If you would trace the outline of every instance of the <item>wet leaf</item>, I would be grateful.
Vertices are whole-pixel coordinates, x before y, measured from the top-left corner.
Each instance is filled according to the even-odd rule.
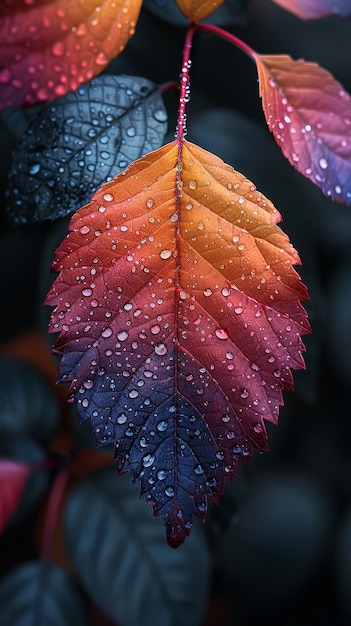
[[[235,24],[243,24],[248,6],[248,0],[227,0],[217,7],[215,12],[210,14],[208,18],[205,18],[205,21],[223,27]],[[157,0],[144,0],[143,4],[143,8],[145,8],[159,19],[171,24],[178,26],[187,27],[190,21],[181,12],[174,0],[162,0],[162,4]]]
[[[85,626],[87,622],[82,599],[75,587],[73,579],[65,570],[54,564],[45,564],[33,561],[24,564],[14,569],[1,580],[0,587],[0,621],[3,626],[13,626],[18,625],[35,626]]]
[[[89,201],[93,193],[105,182],[110,180],[140,156],[162,145],[167,126],[167,114],[161,97],[153,83],[143,78],[127,76],[104,75],[93,80],[67,96],[45,108],[30,125],[22,137],[14,153],[7,194],[8,200],[7,210],[16,224],[53,219],[70,214],[83,204]]]
[[[299,301],[308,295],[293,266],[300,258],[276,223],[281,217],[270,201],[257,191],[251,182],[210,153],[185,140],[180,151],[175,141],[140,159],[96,193],[90,204],[80,209],[70,221],[70,233],[57,250],[53,270],[60,273],[48,295],[46,304],[57,305],[50,322],[50,332],[61,332],[54,349],[61,357],[60,380],[71,383],[72,398],[77,395],[77,409],[81,420],[90,420],[99,444],[116,443],[116,461],[120,472],[131,470],[133,480],[141,481],[141,493],[152,506],[155,515],[163,515],[170,545],[179,545],[190,532],[193,516],[205,517],[208,499],[218,501],[226,478],[234,479],[239,459],[249,460],[253,451],[268,448],[264,418],[276,423],[283,389],[292,389],[291,367],[303,368],[301,333],[309,332],[305,311]]]
[[[224,0],[175,0],[181,12],[192,21],[198,21],[204,19],[215,11],[217,7],[223,4]]]
[[[137,490],[126,477],[116,478],[116,471],[113,467],[98,471],[77,485],[68,498],[64,520],[64,528],[67,551],[83,587],[96,604],[116,623],[131,626],[175,626],[182,624],[197,626],[202,622],[209,582],[210,564],[206,543],[201,527],[195,527],[191,537],[181,551],[170,551],[164,540],[164,534],[161,521],[152,519],[147,510],[139,501]]]
[[[351,9],[349,0],[273,0],[274,2],[302,19],[315,19],[331,15],[335,15],[344,18],[351,18]]]
[[[75,91],[79,85],[91,79],[102,72],[111,60],[121,52],[133,34],[142,4],[141,0],[91,0],[83,2],[79,0],[71,0],[67,2],[63,0],[9,0],[0,6],[0,87],[1,91],[0,108],[26,106],[48,101],[64,95],[69,91]]]
[[[23,489],[28,477],[33,470],[29,464],[19,462],[8,459],[0,459],[0,533],[2,533],[9,519],[12,515],[21,497]]]
[[[295,61],[287,55],[255,55],[256,60],[263,108],[267,123],[283,153],[293,167],[319,187],[325,195],[343,204],[351,205],[351,98],[330,73],[316,64],[301,60]]]

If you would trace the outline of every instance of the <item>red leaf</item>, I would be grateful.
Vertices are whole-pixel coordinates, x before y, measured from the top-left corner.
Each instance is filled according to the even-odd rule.
[[[350,0],[272,0],[277,4],[294,14],[303,19],[315,19],[331,15],[335,15],[344,18],[350,18],[351,16]]]
[[[319,187],[325,195],[345,205],[351,205],[351,99],[331,74],[316,64],[301,60],[294,61],[287,55],[256,55],[255,59],[257,64],[262,104],[267,123],[284,155],[299,172]]]
[[[2,533],[8,521],[15,509],[19,501],[24,487],[28,477],[33,470],[31,466],[27,464],[5,459],[0,459],[0,533]]]
[[[101,73],[110,61],[122,51],[134,32],[141,6],[141,0],[84,0],[29,0],[8,0],[0,6],[0,78],[1,98],[0,109],[12,106],[30,105],[51,100],[77,89],[80,84]]]
[[[234,479],[239,458],[248,461],[253,451],[268,449],[264,418],[276,424],[283,389],[292,389],[291,367],[303,368],[301,335],[310,329],[300,299],[307,298],[307,291],[293,268],[300,258],[276,223],[281,217],[270,201],[257,191],[251,182],[213,155],[185,140],[180,151],[176,141],[138,160],[94,195],[92,201],[77,212],[70,222],[70,233],[57,250],[53,270],[60,273],[47,297],[47,304],[56,305],[50,324],[50,332],[61,331],[54,350],[61,355],[60,380],[70,382],[81,420],[91,419],[93,431],[101,444],[116,442],[116,461],[120,472],[131,470],[133,480],[141,480],[141,494],[151,503],[155,514],[164,516],[170,545],[179,545],[190,532],[193,516],[205,517],[208,498],[217,502],[227,478]]]

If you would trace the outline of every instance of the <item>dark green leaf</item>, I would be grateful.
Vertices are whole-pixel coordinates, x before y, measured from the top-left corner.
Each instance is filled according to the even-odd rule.
[[[65,534],[68,553],[77,571],[83,586],[99,607],[117,623],[123,626],[175,626],[196,626],[201,623],[205,603],[209,573],[209,560],[207,548],[201,528],[195,524],[192,535],[180,549],[172,550],[166,543],[161,519],[152,519],[149,511],[138,499],[138,492],[125,476],[117,477],[115,468],[107,468],[92,475],[75,488],[68,501],[64,522]]]
[[[59,407],[55,396],[46,381],[33,367],[17,359],[4,355],[0,355],[0,433],[21,434],[31,437],[41,443],[45,443],[50,440],[58,427]]]
[[[82,600],[74,585],[74,581],[68,573],[57,565],[37,562],[28,562],[13,570],[0,582],[0,622],[2,626],[86,626],[86,620]]]

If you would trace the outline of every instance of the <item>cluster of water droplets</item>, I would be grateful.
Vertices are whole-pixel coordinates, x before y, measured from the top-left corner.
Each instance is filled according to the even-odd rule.
[[[155,86],[148,80],[134,77],[106,75],[99,77],[43,110],[23,135],[14,154],[7,193],[8,201],[8,210],[16,223],[22,223],[67,215],[90,200],[91,196],[102,183],[110,180],[143,154],[155,149],[162,144],[166,130],[167,115],[161,97],[156,93],[150,96]]]

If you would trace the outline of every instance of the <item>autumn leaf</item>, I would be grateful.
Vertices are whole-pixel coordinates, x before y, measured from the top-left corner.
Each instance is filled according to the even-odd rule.
[[[284,155],[293,167],[319,187],[325,195],[345,205],[351,205],[351,98],[330,73],[316,64],[302,60],[294,61],[287,55],[259,55],[255,53],[254,57],[257,64],[262,105],[268,126]]]
[[[144,78],[121,75],[117,76],[105,74],[79,87],[77,91],[45,107],[29,126],[18,143],[13,155],[7,190],[7,211],[15,225],[67,216],[88,201],[96,190],[105,182],[110,180],[140,156],[162,145],[167,127],[167,113],[156,85]]]
[[[18,503],[27,480],[32,471],[32,467],[28,464],[6,459],[0,459],[0,533],[2,533],[8,522]]]
[[[248,461],[254,450],[267,450],[266,420],[276,423],[283,389],[292,389],[293,381],[290,368],[303,368],[301,334],[309,331],[305,310],[299,301],[309,296],[292,265],[299,263],[299,256],[277,224],[281,215],[248,179],[212,154],[186,141],[171,143],[138,160],[104,187],[70,219],[69,233],[56,252],[52,270],[59,273],[45,303],[55,305],[49,331],[60,333],[53,350],[61,356],[60,381],[70,382],[81,422],[90,419],[98,444],[115,443],[116,460],[119,472],[131,471],[132,479],[141,483],[141,493],[152,506],[155,515],[163,515],[170,545],[178,546],[190,532],[194,515],[205,518],[208,498],[217,502],[227,479],[235,478],[239,458]]]
[[[205,18],[215,11],[221,4],[223,4],[224,0],[176,0],[178,6],[181,12],[192,21],[196,22]]]
[[[344,18],[351,18],[351,9],[349,0],[272,0],[278,5],[293,13],[302,19],[315,19],[331,15],[335,15]]]
[[[0,4],[0,83],[1,95],[0,108],[26,106],[48,101],[77,89],[80,84],[89,80],[101,73],[108,63],[122,51],[133,34],[142,4],[142,0],[86,0],[82,2],[78,0],[30,0],[13,0]]]

